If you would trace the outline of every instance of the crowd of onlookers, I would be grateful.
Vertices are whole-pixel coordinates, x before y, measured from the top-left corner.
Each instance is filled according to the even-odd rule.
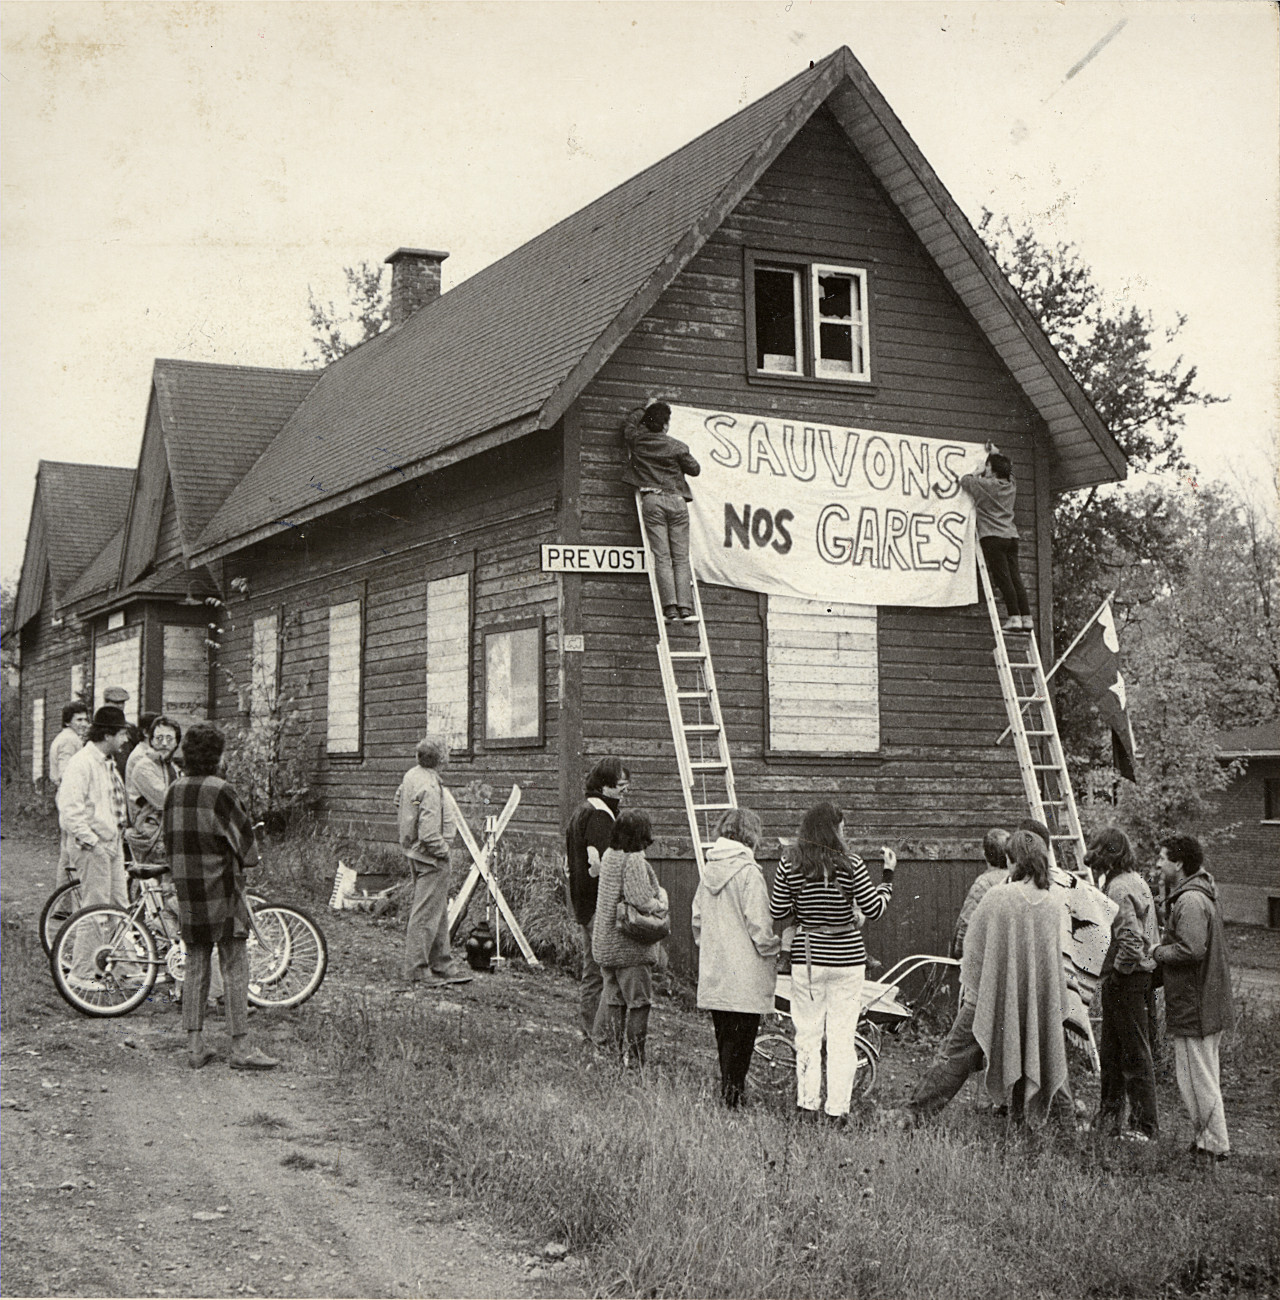
[[[226,740],[216,727],[201,723],[184,734],[180,724],[168,716],[143,713],[136,728],[129,723],[123,708],[129,696],[122,688],[108,687],[104,704],[93,713],[79,700],[63,709],[63,728],[51,745],[49,772],[55,786],[60,832],[59,881],[76,880],[81,907],[129,904],[127,870],[164,865],[161,882],[163,919],[174,940],[180,935],[186,952],[181,995],[190,1066],[200,1069],[215,1057],[202,1036],[209,1007],[224,1009],[231,1045],[229,1064],[237,1070],[271,1069],[279,1063],[248,1042],[249,918],[243,872],[258,862],[253,822],[233,789],[219,774]],[[87,926],[78,929],[67,977],[73,987],[90,996],[110,975],[98,968],[99,948]]]
[[[991,1104],[1018,1120],[1075,1124],[1066,1046],[1070,928],[1063,886],[1103,888],[1115,911],[1099,984],[1101,1006],[1099,1127],[1137,1142],[1159,1132],[1153,1053],[1155,988],[1161,987],[1178,1088],[1196,1134],[1192,1149],[1223,1160],[1230,1150],[1219,1083],[1219,1046],[1233,1016],[1225,933],[1214,884],[1197,839],[1179,834],[1164,840],[1157,865],[1161,909],[1123,831],[1108,827],[1094,837],[1075,881],[1052,865],[1049,830],[1028,820],[1012,833],[993,828],[983,840],[984,868],[968,891],[955,925],[951,954],[960,960],[960,999],[954,1023],[898,1120],[910,1125],[936,1114],[978,1073]],[[144,714],[136,730],[126,721],[123,691],[111,687],[95,714],[79,701],[68,704],[49,753],[60,823],[59,874],[79,881],[82,905],[128,903],[126,858],[167,864],[163,909],[187,946],[182,1012],[193,1068],[213,1059],[201,1036],[209,998],[225,1006],[235,1068],[270,1068],[277,1063],[247,1042],[248,916],[242,871],[258,862],[253,824],[234,790],[218,775],[225,739],[213,725],[184,729],[170,717]],[[795,1035],[797,1108],[801,1116],[846,1121],[859,1065],[856,1043],[868,957],[861,927],[890,907],[897,857],[883,846],[877,881],[848,843],[843,815],[828,801],[806,811],[768,886],[756,855],[763,833],[761,818],[747,807],[725,810],[704,854],[690,922],[700,953],[697,1001],[713,1018],[723,1103],[740,1106],[762,1018],[775,1010],[779,972],[789,974],[788,1004]],[[670,923],[668,898],[646,853],[654,839],[648,815],[622,806],[631,782],[624,761],[611,755],[596,762],[565,834],[570,902],[583,939],[580,1028],[584,1041],[637,1069],[644,1065],[653,983]],[[405,940],[403,983],[460,984],[472,978],[453,961],[448,920],[449,853],[456,831],[454,806],[439,776],[448,754],[445,742],[428,736],[396,794],[400,842],[414,882]],[[91,944],[78,944],[69,978],[90,986],[96,977]]]
[[[1219,1082],[1218,1047],[1233,1017],[1225,936],[1216,890],[1196,838],[1179,835],[1164,840],[1157,865],[1163,907],[1138,867],[1128,836],[1115,827],[1097,833],[1074,880],[1052,863],[1048,828],[1030,819],[1012,833],[996,828],[983,839],[984,869],[973,882],[957,918],[951,951],[960,961],[960,998],[955,1020],[932,1065],[894,1118],[905,1127],[937,1114],[976,1073],[992,1107],[1021,1122],[1076,1125],[1066,1041],[1070,993],[1081,989],[1070,973],[1071,929],[1066,888],[1103,888],[1114,912],[1098,985],[1102,1016],[1098,1043],[1102,1095],[1094,1126],[1130,1141],[1149,1141],[1159,1133],[1154,1070],[1155,988],[1163,987],[1164,1015],[1180,1095],[1193,1125],[1192,1151],[1221,1161],[1230,1152]],[[790,974],[787,998],[795,1035],[797,1112],[802,1117],[846,1123],[859,1062],[855,1043],[868,961],[861,925],[882,915],[892,901],[895,854],[882,847],[879,884],[848,844],[841,812],[824,801],[803,815],[794,844],[785,846],[770,887],[756,855],[763,834],[760,816],[745,807],[726,810],[705,853],[690,919],[699,951],[698,1006],[712,1014],[724,1105],[740,1106],[761,1020],[776,1009],[779,972]],[[630,938],[623,907],[661,916],[668,902],[645,852],[653,838],[648,815],[622,806],[631,782],[624,761],[614,755],[597,761],[565,834],[570,896],[583,941],[580,1028],[584,1042],[641,1068],[661,944]]]

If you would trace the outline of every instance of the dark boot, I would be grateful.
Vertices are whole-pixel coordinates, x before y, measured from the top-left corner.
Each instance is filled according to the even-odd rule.
[[[645,1049],[649,1008],[645,1007],[629,1008],[626,1015],[626,1054],[629,1067],[639,1069],[643,1067],[645,1062]]]

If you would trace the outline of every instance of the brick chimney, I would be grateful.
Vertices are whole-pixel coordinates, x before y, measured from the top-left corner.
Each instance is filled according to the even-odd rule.
[[[384,260],[392,266],[392,281],[390,311],[390,322],[392,326],[400,325],[419,309],[439,296],[441,292],[442,264],[449,254],[443,251],[401,247]]]

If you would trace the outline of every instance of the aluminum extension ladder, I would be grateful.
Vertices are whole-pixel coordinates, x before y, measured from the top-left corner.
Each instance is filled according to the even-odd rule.
[[[1084,871],[1085,841],[1034,630],[1005,633],[985,558],[979,546],[977,552],[978,568],[995,641],[994,655],[1030,815],[1048,826],[1051,834],[1050,862],[1056,867],[1061,853],[1061,868],[1075,875]],[[1010,659],[1009,640],[1013,639],[1017,659]]]
[[[714,827],[722,812],[737,806],[731,759],[715,678],[697,579],[691,574],[693,609],[697,622],[667,624],[664,617],[651,548],[641,511],[641,493],[636,491],[635,500],[658,632],[657,651],[682,790],[696,860],[701,873],[705,851],[714,841]],[[674,627],[680,648],[673,649],[669,632]]]

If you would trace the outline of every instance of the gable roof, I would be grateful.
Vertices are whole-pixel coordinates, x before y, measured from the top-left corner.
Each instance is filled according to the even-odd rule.
[[[129,468],[40,460],[11,631],[23,628],[40,610],[46,572],[58,607],[68,603],[71,591],[81,574],[91,566],[121,527],[128,505],[135,472]]]
[[[153,368],[153,386],[175,500],[184,556],[189,558],[203,529],[322,376],[318,370],[288,370],[158,359]]]
[[[1218,733],[1218,758],[1225,759],[1260,757],[1280,757],[1280,718],[1249,727],[1223,730]]]
[[[531,431],[552,426],[660,295],[820,106],[828,107],[1043,418],[1049,429],[1057,490],[1123,478],[1124,456],[1079,386],[855,57],[845,47],[529,242],[331,365],[206,527],[193,554],[210,560],[296,524]]]

